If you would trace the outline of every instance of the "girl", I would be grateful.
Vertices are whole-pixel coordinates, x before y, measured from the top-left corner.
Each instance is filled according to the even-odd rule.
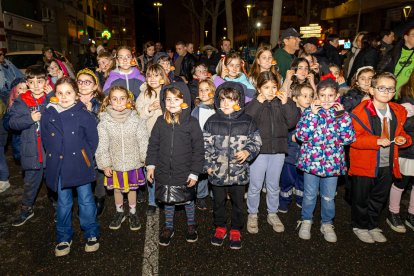
[[[65,76],[69,76],[67,68],[65,66],[60,60],[56,59],[52,59],[51,61],[45,64],[46,67],[49,74],[48,78],[47,87],[48,87],[47,91],[51,91],[55,89],[55,85],[58,79],[59,79]]]
[[[329,70],[331,74],[335,77],[337,84],[338,82],[339,88],[348,88],[347,84],[344,77],[342,76],[340,67],[337,65],[333,63],[331,64],[329,64]]]
[[[240,71],[246,72],[244,70],[244,62],[241,58],[237,53],[230,53],[221,60],[218,65],[217,71],[217,75],[226,81],[231,81],[240,83],[244,85],[246,89],[245,93],[246,103],[251,101],[255,94],[255,89],[253,85],[249,81],[246,76],[246,74]]]
[[[271,45],[261,45],[257,50],[255,59],[249,73],[249,82],[255,87],[256,87],[258,78],[260,73],[265,71],[269,71],[271,72],[279,78],[278,83],[280,83],[280,76],[275,66],[271,50]]]
[[[78,88],[75,81],[69,77],[63,77],[57,81],[55,91],[58,102],[49,104],[41,119],[42,139],[46,154],[46,183],[49,188],[58,193],[57,214],[57,245],[55,249],[55,256],[63,256],[69,254],[73,236],[72,221],[72,207],[73,203],[72,190],[76,189],[78,197],[79,219],[81,227],[84,231],[84,236],[87,241],[85,247],[85,252],[93,252],[99,249],[99,226],[96,220],[96,207],[90,183],[95,180],[95,170],[92,162],[98,143],[98,136],[95,119],[85,108],[83,103],[78,101]]]
[[[117,69],[110,72],[108,79],[107,79],[103,88],[105,95],[109,95],[109,89],[114,86],[121,86],[132,92],[134,96],[134,100],[138,98],[140,91],[140,86],[145,82],[145,78],[139,71],[136,67],[132,67],[131,62],[133,59],[132,49],[127,46],[120,46],[117,51],[117,57],[116,55],[117,65]]]
[[[268,215],[267,220],[276,232],[284,232],[284,226],[277,215],[279,204],[279,181],[286,154],[288,150],[288,131],[296,125],[300,117],[300,113],[292,99],[288,98],[285,92],[278,93],[280,85],[278,76],[269,71],[260,73],[257,82],[258,95],[246,108],[246,114],[252,116],[259,130],[262,141],[262,145],[259,155],[251,165],[250,174],[250,182],[247,196],[248,216],[247,229],[249,233],[258,233],[258,210],[260,202],[260,193],[265,179],[266,182],[266,198]]]
[[[78,95],[81,102],[86,106],[87,110],[91,112],[94,116],[98,123],[98,115],[104,96],[101,90],[98,80],[97,76],[91,70],[86,68],[78,72],[76,79],[79,89],[79,93]],[[105,188],[103,184],[103,176],[102,172],[98,170],[97,173],[97,179],[96,183],[95,190],[97,209],[97,216],[99,217],[102,213],[104,209],[104,204],[106,193]]]
[[[141,169],[144,165],[148,143],[148,132],[144,121],[140,119],[135,109],[132,109],[133,99],[132,95],[124,88],[119,86],[115,86],[110,89],[101,107],[100,120],[98,125],[99,143],[95,157],[97,162],[98,168],[104,171],[105,176],[104,183],[108,190],[114,190],[116,213],[112,221],[109,226],[110,229],[115,230],[119,229],[125,218],[122,193],[128,193],[130,230],[134,231],[139,230],[141,226],[136,210],[136,191],[140,185],[145,185],[145,179]]]
[[[388,225],[396,232],[405,233],[406,229],[400,217],[400,203],[402,194],[405,188],[412,182],[414,175],[414,144],[409,147],[403,149],[399,149],[399,162],[402,179],[398,179],[391,187],[389,207],[389,213],[387,220]],[[407,83],[402,86],[400,90],[400,103],[407,109],[407,119],[404,125],[404,131],[414,139],[414,72],[412,72],[410,78]],[[409,204],[408,213],[405,222],[406,226],[414,231],[414,193],[412,188]]]
[[[300,223],[299,237],[303,239],[310,239],[311,235],[310,232],[312,223],[313,213],[316,204],[318,193],[320,193],[321,199],[321,212],[322,220],[321,231],[326,241],[331,242],[336,242],[337,240],[333,225],[333,220],[335,216],[335,206],[334,199],[336,191],[337,181],[338,176],[346,172],[346,166],[344,150],[343,146],[351,143],[355,140],[355,135],[351,119],[349,115],[344,109],[342,105],[337,101],[338,97],[338,84],[332,79],[329,78],[320,82],[317,87],[317,98],[310,107],[304,111],[297,127],[296,137],[302,142],[297,167],[304,172],[304,193],[302,205],[302,219]]]
[[[352,79],[351,88],[348,92],[341,97],[341,102],[347,112],[351,112],[362,100],[370,99],[369,89],[371,86],[371,81],[375,73],[373,67],[368,66],[366,67],[362,67],[358,69]]]
[[[164,114],[158,117],[151,134],[148,149],[148,154],[146,162],[147,166],[147,178],[149,182],[157,181],[156,190],[156,196],[159,201],[165,204],[165,227],[161,232],[159,238],[159,245],[168,246],[174,234],[174,213],[176,204],[184,204],[186,212],[188,229],[186,237],[187,242],[193,242],[197,241],[198,237],[195,220],[195,208],[194,201],[195,191],[194,187],[198,179],[198,174],[202,172],[204,157],[204,152],[203,137],[199,124],[195,118],[191,117],[189,108],[191,99],[190,93],[185,83],[179,82],[175,82],[163,88],[160,95],[162,109]]]
[[[141,93],[138,98],[136,102],[136,107],[138,111],[139,117],[145,121],[147,127],[148,133],[152,133],[151,132],[157,119],[162,113],[160,102],[160,94],[161,90],[164,85],[169,83],[169,80],[162,66],[158,64],[154,64],[149,66],[146,75],[146,81],[141,87]],[[155,183],[152,183],[152,185],[148,184],[148,204],[147,215],[154,215],[156,210],[155,193]],[[143,190],[138,190],[138,202],[144,202],[143,193],[139,193]]]
[[[96,71],[96,74],[99,80],[99,83],[100,87],[104,87],[105,82],[109,76],[110,72],[114,69],[115,69],[115,63],[111,53],[107,52],[102,52],[98,54],[97,59],[98,67]]]
[[[196,118],[199,122],[201,129],[203,129],[205,124],[209,117],[215,114],[214,103],[214,95],[216,88],[214,84],[211,80],[207,79],[199,82],[198,87],[198,97],[196,100],[196,106],[192,112],[191,115]],[[207,211],[207,205],[205,200],[208,195],[208,183],[207,174],[202,174],[197,185],[197,199],[196,204],[197,208],[203,211]]]
[[[295,85],[304,83],[308,83],[312,86],[315,91],[316,89],[315,78],[314,74],[310,72],[310,68],[309,63],[305,58],[297,58],[292,62],[290,70],[287,70],[286,74],[286,78],[281,89],[282,91],[286,91],[290,98],[292,94],[292,90]]]

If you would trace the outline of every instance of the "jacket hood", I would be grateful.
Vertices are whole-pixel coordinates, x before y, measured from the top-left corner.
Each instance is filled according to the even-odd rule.
[[[186,118],[190,117],[191,113],[191,96],[190,91],[187,85],[183,82],[174,82],[172,83],[164,86],[161,91],[160,94],[160,103],[163,114],[165,113],[166,107],[165,102],[166,94],[166,90],[168,89],[175,88],[179,90],[183,95],[183,102],[189,104],[187,108],[182,110],[182,115],[180,118],[180,122],[182,122],[184,118]]]
[[[217,87],[214,98],[214,103],[216,108],[217,114],[218,114],[222,117],[229,118],[236,118],[243,114],[244,113],[245,103],[245,94],[243,85],[239,83],[231,81],[226,81]],[[231,89],[236,90],[239,94],[239,102],[240,110],[236,111],[229,115],[224,114],[222,110],[220,108],[220,99],[219,95],[221,90],[223,90],[224,89]]]

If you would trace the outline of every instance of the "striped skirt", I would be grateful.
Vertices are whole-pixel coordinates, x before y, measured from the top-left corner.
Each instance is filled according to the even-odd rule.
[[[145,176],[143,171],[143,167],[125,172],[119,171],[113,171],[112,177],[105,177],[104,182],[105,187],[109,190],[118,189],[125,193],[129,192],[131,190],[133,191],[138,189],[140,186],[145,185]]]

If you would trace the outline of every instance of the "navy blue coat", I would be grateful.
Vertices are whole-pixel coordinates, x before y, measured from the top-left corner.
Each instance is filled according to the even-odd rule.
[[[49,106],[46,110],[41,120],[42,140],[46,153],[46,183],[53,191],[57,191],[58,181],[60,175],[61,181],[62,189],[80,186],[91,182],[95,180],[94,157],[98,144],[98,140],[97,123],[95,117],[88,111],[83,103],[78,102],[75,106],[59,114],[53,106]]]

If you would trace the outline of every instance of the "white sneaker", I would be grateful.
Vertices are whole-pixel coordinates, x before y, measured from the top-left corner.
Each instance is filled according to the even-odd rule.
[[[56,245],[55,250],[55,256],[58,257],[68,255],[70,253],[70,249],[72,241],[68,242],[60,242],[60,243]]]
[[[320,230],[321,232],[324,236],[325,240],[329,242],[334,243],[337,241],[337,237],[335,232],[334,230],[334,226],[331,224],[322,224]]]
[[[382,234],[382,230],[378,228],[376,228],[368,231],[374,241],[377,242],[383,243],[387,241],[386,237]]]
[[[308,240],[311,238],[311,234],[310,232],[312,224],[312,222],[313,221],[309,220],[298,221],[298,228],[300,224],[299,236],[301,239]]]
[[[274,231],[278,233],[284,232],[285,229],[283,224],[279,218],[276,213],[270,213],[272,214],[268,214],[267,218],[267,222],[271,225],[272,225]]]
[[[367,229],[365,229],[353,228],[353,231],[355,234],[362,242],[367,243],[373,243],[375,242],[371,235],[370,234]]]
[[[247,226],[247,231],[251,234],[257,234],[259,230],[258,225],[258,218],[257,214],[250,214],[248,215]]]
[[[10,186],[10,184],[8,180],[6,181],[0,181],[0,193],[1,193],[7,190]]]

